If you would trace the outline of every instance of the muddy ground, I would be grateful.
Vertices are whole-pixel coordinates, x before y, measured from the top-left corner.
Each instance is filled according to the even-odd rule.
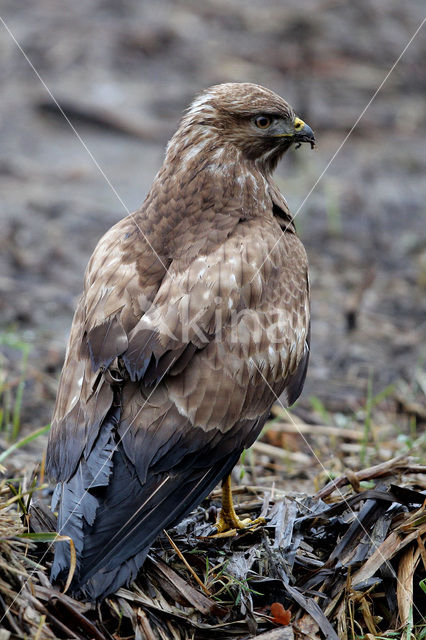
[[[306,417],[312,409],[311,396],[316,396],[331,412],[350,415],[365,404],[368,380],[372,378],[376,392],[395,382],[397,392],[423,403],[426,323],[426,151],[424,141],[426,118],[426,25],[419,31],[369,107],[369,102],[425,17],[423,1],[365,0],[355,3],[333,0],[280,1],[276,0],[159,0],[155,2],[96,0],[70,3],[42,0],[19,3],[3,0],[0,29],[0,146],[1,224],[0,327],[8,346],[3,346],[2,378],[14,394],[22,352],[11,344],[16,338],[32,345],[20,421],[23,434],[50,421],[56,387],[74,307],[81,288],[85,265],[98,239],[118,219],[141,204],[162,161],[164,147],[186,105],[197,91],[211,84],[228,81],[251,81],[266,85],[285,97],[316,132],[319,148],[313,153],[305,146],[288,154],[277,170],[276,178],[293,211],[310,259],[312,287],[312,357],[305,390],[297,409]],[[67,113],[75,132],[55,107],[52,94]]]

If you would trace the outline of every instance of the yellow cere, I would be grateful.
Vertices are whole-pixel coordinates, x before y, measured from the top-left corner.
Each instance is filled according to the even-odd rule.
[[[305,126],[305,122],[300,119],[301,118],[295,117],[293,123],[295,130],[298,130],[304,127]]]

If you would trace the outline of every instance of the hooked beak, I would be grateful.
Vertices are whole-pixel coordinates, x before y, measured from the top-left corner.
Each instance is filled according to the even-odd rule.
[[[293,138],[294,142],[299,143],[306,142],[310,143],[312,148],[315,146],[315,136],[313,130],[303,121],[299,118],[295,117],[293,122],[294,130],[294,134]]]

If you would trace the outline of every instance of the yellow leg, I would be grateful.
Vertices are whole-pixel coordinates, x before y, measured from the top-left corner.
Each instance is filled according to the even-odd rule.
[[[215,525],[219,534],[232,530],[237,530],[251,528],[261,524],[265,524],[266,520],[263,518],[258,518],[254,520],[247,519],[243,520],[239,519],[235,511],[233,504],[231,486],[231,476],[228,474],[222,485],[222,507],[220,511],[218,519]]]

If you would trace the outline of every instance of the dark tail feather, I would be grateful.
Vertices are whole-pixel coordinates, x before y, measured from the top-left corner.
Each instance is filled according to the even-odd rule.
[[[88,526],[93,525],[99,505],[99,501],[96,494],[101,488],[107,486],[112,471],[114,447],[114,432],[117,426],[119,410],[115,408],[104,422],[87,460],[82,458],[74,475],[66,482],[57,484],[52,503],[52,510],[56,509],[56,505],[59,501],[57,530],[59,534],[66,535],[72,538],[76,550],[77,560],[76,576],[78,576],[80,565],[79,561],[83,553],[85,530]],[[68,542],[58,542],[55,546],[55,556],[51,571],[51,580],[66,579],[70,564],[70,547]]]
[[[81,463],[75,475],[62,487],[58,531],[73,538],[77,553],[77,570],[70,590],[73,594],[93,600],[102,598],[134,579],[146,556],[152,543],[161,531],[185,517],[234,466],[240,455],[239,451],[217,462],[210,468],[195,469],[189,465],[182,464],[169,472],[153,475],[142,486],[134,467],[125,454],[121,442],[117,445],[107,474],[98,470],[103,463],[98,464],[101,442],[96,442],[88,460]],[[52,572],[52,579],[65,580],[68,573],[69,561],[69,544],[58,542]],[[110,452],[113,446],[114,428],[117,424],[117,416],[111,416],[104,424],[102,430],[102,441]],[[103,480],[87,492],[88,487],[96,466],[98,475]]]
[[[84,596],[93,599],[102,598],[134,579],[147,554],[152,543],[163,529],[169,527],[187,515],[232,468],[238,460],[239,453],[207,470],[198,471],[178,471],[155,478],[141,486],[135,470],[125,457],[120,446],[114,461],[114,471],[107,493],[98,510],[94,524],[86,534],[79,583],[79,588]]]

